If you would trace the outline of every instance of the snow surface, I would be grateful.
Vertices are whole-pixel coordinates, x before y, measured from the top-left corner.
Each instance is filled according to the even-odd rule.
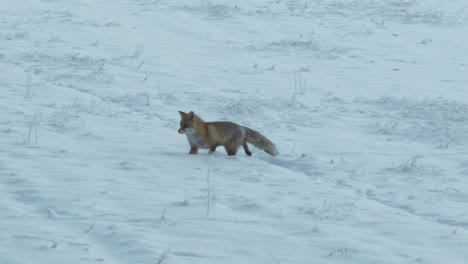
[[[468,253],[468,23],[468,6],[465,0],[335,0],[183,1],[161,0],[20,0],[2,0],[0,15],[0,241],[0,263],[289,263],[468,263]],[[260,131],[276,144],[281,154],[274,158],[253,147],[252,158],[241,152],[229,158],[221,148],[212,156],[202,149],[199,155],[188,155],[189,148],[185,136],[178,134],[179,111],[194,111],[207,121],[230,120]]]

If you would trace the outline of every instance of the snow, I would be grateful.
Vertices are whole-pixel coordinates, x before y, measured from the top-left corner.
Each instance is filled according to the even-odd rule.
[[[291,0],[227,1],[126,0],[112,1],[3,0],[0,15],[0,188],[0,263],[411,263],[466,263],[468,240],[468,95],[468,52],[468,8],[464,0],[320,1]],[[228,120],[256,129],[275,143],[281,155],[272,157],[253,147],[251,158],[241,152],[229,158],[221,147],[212,155],[201,149],[198,155],[190,155],[186,137],[177,133],[180,111],[193,111],[207,121]]]

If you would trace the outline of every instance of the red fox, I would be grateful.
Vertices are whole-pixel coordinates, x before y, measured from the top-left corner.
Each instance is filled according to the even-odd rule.
[[[278,152],[275,145],[268,139],[257,131],[251,129],[232,122],[205,122],[192,111],[187,114],[183,112],[179,111],[181,117],[180,126],[178,133],[186,135],[190,146],[190,150],[189,154],[198,154],[198,148],[209,149],[209,153],[213,153],[218,146],[223,146],[225,149],[228,155],[236,155],[238,148],[242,145],[248,157],[252,155],[247,144],[249,143],[271,155],[276,156]]]

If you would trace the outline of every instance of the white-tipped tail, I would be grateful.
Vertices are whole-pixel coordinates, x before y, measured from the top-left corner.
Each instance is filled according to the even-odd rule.
[[[251,144],[258,148],[263,150],[267,153],[273,156],[279,155],[276,146],[267,138],[257,131],[251,129],[246,127],[244,127],[246,134],[246,141]]]

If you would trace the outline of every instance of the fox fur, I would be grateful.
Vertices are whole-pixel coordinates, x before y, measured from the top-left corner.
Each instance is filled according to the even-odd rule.
[[[178,133],[186,135],[190,146],[189,154],[198,154],[198,148],[209,149],[209,153],[213,153],[218,146],[223,146],[225,149],[228,155],[236,155],[238,148],[242,145],[246,154],[249,156],[252,154],[247,144],[247,142],[273,156],[279,155],[276,146],[268,139],[257,131],[237,124],[232,122],[226,122],[222,121],[214,122],[205,122],[191,110],[188,114],[180,111],[179,112],[181,118]]]

